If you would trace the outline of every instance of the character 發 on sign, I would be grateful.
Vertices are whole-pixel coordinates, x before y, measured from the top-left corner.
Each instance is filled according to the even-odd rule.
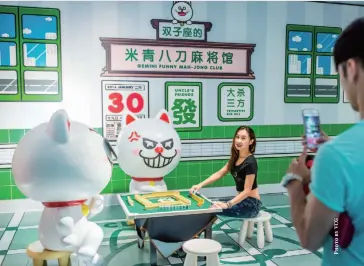
[[[97,253],[104,235],[102,230],[96,223],[88,221],[89,218],[101,212],[103,208],[103,198],[100,194],[110,180],[112,173],[112,156],[115,155],[109,143],[100,135],[92,129],[81,123],[69,120],[67,113],[62,109],[53,114],[49,122],[40,124],[28,132],[20,141],[15,150],[12,162],[12,168],[15,182],[22,193],[33,200],[43,202],[44,208],[39,225],[39,240],[45,249],[56,251],[69,251],[77,254],[81,265],[102,265],[103,259]]]
[[[185,22],[187,25],[191,25],[192,24],[191,20],[193,16],[193,12],[192,5],[191,1],[173,1],[171,12],[173,19],[173,24],[175,24],[179,23],[183,26]]]
[[[167,191],[167,187],[163,177],[173,171],[178,164],[181,157],[181,142],[178,134],[174,128],[166,110],[161,110],[155,118],[143,119],[139,119],[134,115],[129,113],[125,114],[122,123],[122,128],[119,134],[117,145],[117,153],[119,166],[127,175],[131,176],[130,189],[130,193],[145,193],[152,192]]]

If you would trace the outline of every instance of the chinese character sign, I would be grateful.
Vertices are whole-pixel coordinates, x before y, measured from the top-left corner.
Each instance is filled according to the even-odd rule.
[[[253,95],[254,93],[252,84],[226,83],[220,84],[218,89],[219,93],[218,104],[219,108],[218,112],[219,112],[218,116],[221,121],[244,121],[251,120],[253,116]]]
[[[178,129],[188,130],[190,131],[197,130],[201,130],[202,126],[201,115],[202,117],[202,108],[201,104],[202,100],[202,83],[184,82],[166,82],[166,89],[167,109],[172,116],[174,127]]]
[[[182,25],[169,22],[160,22],[158,26],[158,34],[159,34],[158,38],[163,39],[175,39],[192,40],[201,41],[205,39],[205,25],[203,24],[190,24],[192,25],[184,24]]]
[[[121,128],[122,113],[129,112],[140,118],[148,118],[149,114],[149,100],[148,95],[149,87],[149,83],[145,81],[102,81],[103,97],[103,135],[110,141],[116,141]]]
[[[111,71],[132,71],[136,72],[141,71],[164,72],[209,72],[224,73],[247,74],[249,70],[247,66],[247,49],[230,49],[220,48],[188,47],[140,45],[111,44]]]

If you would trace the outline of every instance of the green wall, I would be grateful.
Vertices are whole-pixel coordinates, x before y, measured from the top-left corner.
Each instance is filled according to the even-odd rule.
[[[204,179],[223,166],[226,160],[210,160],[206,161],[202,161],[180,162],[177,168],[165,178],[165,180],[169,189],[179,189],[188,188]],[[259,170],[258,180],[259,184],[272,184],[280,182],[281,178],[285,172],[289,163],[293,159],[287,156],[282,158],[258,158]],[[254,128],[257,138],[273,138],[298,137],[302,135],[303,129],[302,125],[262,125],[260,126],[251,126]],[[179,132],[181,139],[207,139],[232,138],[237,126],[206,126],[199,132]],[[17,199],[26,197],[18,190],[13,180],[11,169],[0,169],[0,199]],[[130,178],[123,173],[117,165],[115,164],[112,177],[110,182],[102,193],[116,193],[128,191]],[[29,129],[16,129],[12,130],[0,130],[0,144],[12,144],[17,143]],[[351,126],[351,124],[327,124],[322,126],[323,130],[330,136],[334,136],[339,134]],[[212,187],[227,186],[233,186],[235,181],[229,176],[227,176],[210,186]],[[100,128],[94,129],[101,134],[103,130]]]

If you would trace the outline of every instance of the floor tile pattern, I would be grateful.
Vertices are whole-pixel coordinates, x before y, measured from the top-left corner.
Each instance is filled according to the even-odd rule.
[[[312,253],[301,248],[291,221],[288,197],[284,194],[267,194],[262,196],[264,210],[270,212],[273,217],[271,221],[274,237],[273,242],[265,245],[262,250],[257,247],[255,234],[241,246],[237,242],[242,220],[223,217],[219,217],[214,226],[213,238],[221,243],[223,247],[220,257],[221,265],[284,266],[307,266],[319,266],[321,262],[321,252]],[[142,249],[138,249],[135,230],[126,224],[125,216],[120,206],[110,206],[104,208],[103,212],[92,219],[102,227],[105,233],[104,240],[100,248],[99,253],[104,256],[108,266],[120,266],[122,261],[122,265],[133,266],[149,266],[149,243]],[[26,246],[37,239],[37,226],[41,212],[15,212],[13,213],[0,213],[0,266],[28,266],[33,265],[25,253]],[[182,252],[177,252],[167,259],[158,254],[158,266],[182,266],[186,255]],[[49,261],[48,266],[58,265],[56,261]],[[205,261],[201,260],[198,265],[205,265]],[[74,262],[73,266],[78,266]]]

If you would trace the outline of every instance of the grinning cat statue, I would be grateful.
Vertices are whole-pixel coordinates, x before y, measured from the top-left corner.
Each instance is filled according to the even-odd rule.
[[[49,122],[43,123],[29,131],[20,141],[15,150],[12,162],[13,173],[15,182],[22,193],[32,199],[43,203],[44,207],[39,226],[39,240],[45,249],[56,251],[70,251],[76,254],[81,265],[103,265],[103,259],[96,253],[103,239],[103,231],[96,223],[88,221],[89,218],[101,212],[103,208],[103,199],[100,193],[107,186],[112,174],[112,156],[115,155],[109,143],[100,135],[92,129],[81,123],[69,120],[67,113],[62,109],[53,114]]]
[[[122,123],[122,128],[119,134],[117,144],[117,154],[119,166],[127,175],[131,176],[130,189],[130,193],[142,193],[166,191],[167,187],[163,177],[174,170],[178,164],[181,157],[181,142],[178,134],[173,126],[166,110],[161,110],[155,118],[145,119],[139,119],[135,116],[128,113],[123,116]]]

